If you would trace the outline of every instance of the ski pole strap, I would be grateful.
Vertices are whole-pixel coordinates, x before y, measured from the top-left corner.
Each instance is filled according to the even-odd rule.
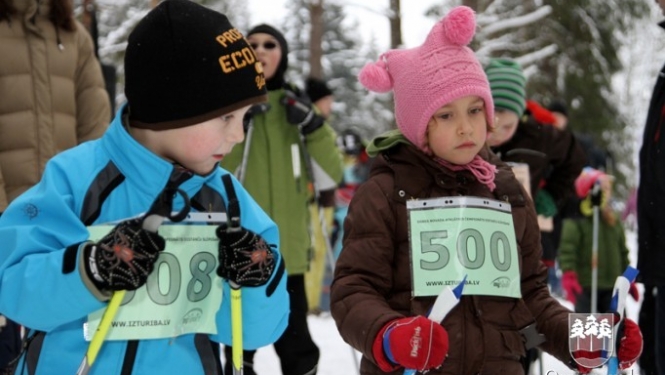
[[[536,323],[533,323],[519,330],[519,332],[522,336],[524,340],[524,345],[526,350],[534,348],[546,341],[545,336],[537,331]]]
[[[228,204],[227,213],[229,225],[230,228],[240,228],[240,208],[239,204],[231,176],[227,174],[222,177],[222,178],[225,189],[227,193],[228,199]]]

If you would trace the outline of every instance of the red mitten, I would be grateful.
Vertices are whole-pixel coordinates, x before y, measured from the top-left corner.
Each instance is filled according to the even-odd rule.
[[[594,368],[589,368],[582,366],[578,364],[577,367],[577,372],[580,374],[589,374],[593,369]]]
[[[564,271],[562,276],[561,283],[563,289],[564,289],[567,300],[575,305],[577,295],[582,293],[582,288],[579,283],[577,275],[575,271]]]
[[[637,288],[635,283],[631,283],[629,290],[630,297],[631,296],[634,300],[635,302],[639,302],[640,296],[639,291]]]
[[[623,370],[632,366],[642,353],[643,345],[643,341],[642,334],[637,323],[627,318],[622,323],[622,327],[619,328],[617,339],[617,357],[619,361],[619,368]]]
[[[441,325],[422,316],[397,319],[390,322],[381,330],[374,341],[373,352],[377,365],[385,372],[392,372],[400,366],[422,372],[441,366],[447,354],[449,345],[447,332]]]

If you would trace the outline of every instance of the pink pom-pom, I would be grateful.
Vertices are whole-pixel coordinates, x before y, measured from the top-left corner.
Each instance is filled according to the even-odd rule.
[[[466,6],[458,6],[450,11],[446,17],[442,20],[444,28],[445,37],[448,42],[455,45],[464,46],[469,44],[474,36],[476,27],[475,12],[470,8]]]
[[[384,60],[380,60],[375,63],[368,63],[363,67],[358,76],[359,82],[366,88],[372,91],[382,93],[390,91],[393,87],[392,80],[386,68]]]

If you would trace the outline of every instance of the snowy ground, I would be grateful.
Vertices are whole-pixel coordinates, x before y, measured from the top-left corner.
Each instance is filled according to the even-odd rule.
[[[349,375],[358,374],[356,365],[359,361],[360,355],[343,341],[338,332],[331,316],[327,313],[323,313],[319,316],[309,316],[310,329],[314,340],[319,347],[321,352],[318,375]],[[255,359],[255,368],[258,375],[280,375],[279,360],[271,346],[258,350]],[[570,375],[575,374],[559,361],[544,353],[542,371],[539,363],[535,363],[531,371],[531,375]],[[639,304],[628,297],[627,302],[627,316],[636,321],[638,316]],[[628,245],[631,249],[631,265],[636,265],[635,243],[636,239],[635,233],[627,232]],[[636,364],[625,373],[629,375],[639,375],[639,369]],[[572,309],[572,305],[562,299],[561,303]],[[607,372],[593,371],[598,374]]]

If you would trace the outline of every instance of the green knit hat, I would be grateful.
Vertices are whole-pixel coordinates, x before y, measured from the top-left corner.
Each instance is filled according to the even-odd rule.
[[[512,111],[521,116],[525,109],[526,91],[525,93],[526,79],[519,64],[513,60],[507,59],[492,59],[487,67],[484,68],[489,81],[493,99],[496,107]]]

